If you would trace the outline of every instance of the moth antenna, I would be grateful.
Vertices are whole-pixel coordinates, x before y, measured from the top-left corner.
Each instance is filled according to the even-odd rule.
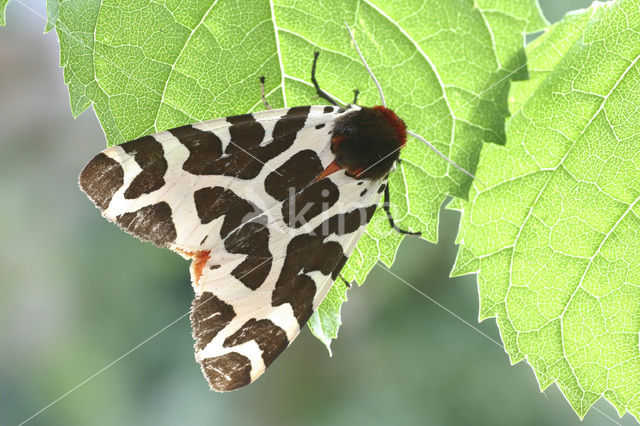
[[[452,165],[463,173],[484,186],[485,185],[472,174],[459,165],[442,153],[433,145],[421,136],[411,131],[407,130],[407,134],[421,141],[425,144],[439,156],[446,161]]]
[[[379,82],[374,74],[368,65],[358,45],[357,41],[356,41],[350,28],[345,20],[345,24],[352,40],[358,53],[360,58],[369,74],[373,80],[377,87],[379,92],[382,106],[386,108],[386,103],[382,88]]]
[[[452,165],[463,173],[484,186],[485,185],[472,174],[439,151],[438,149],[425,139],[419,135],[411,131],[407,130],[407,134],[423,142],[440,157]],[[347,22],[345,21],[345,25],[358,53],[358,54],[366,69],[376,85],[379,92],[382,106],[386,108],[386,103],[382,88],[378,80],[371,69],[368,65],[350,28]]]

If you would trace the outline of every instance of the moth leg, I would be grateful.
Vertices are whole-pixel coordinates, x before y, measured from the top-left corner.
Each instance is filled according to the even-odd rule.
[[[339,274],[339,278],[343,281],[347,288],[351,288],[352,286],[352,284],[345,279],[342,275],[343,274]]]
[[[415,235],[420,236],[422,232],[413,232],[404,230],[396,226],[393,218],[390,211],[390,195],[388,181],[385,185],[384,194],[383,208],[387,215],[388,220],[391,228],[400,233],[406,235]]]
[[[354,98],[352,104],[357,105],[357,101],[359,93],[360,93],[358,89],[356,89],[352,92],[354,92]]]
[[[272,109],[267,100],[266,101],[264,82],[265,82],[265,78],[266,77],[262,76],[259,78],[260,82],[260,87],[261,99],[266,110],[267,109],[268,110]]]
[[[313,62],[312,69],[311,79],[314,86],[319,97],[323,98],[333,105],[340,106],[332,97],[322,90],[320,88],[315,76],[316,70],[316,66],[319,54],[319,52],[314,52],[314,58]]]

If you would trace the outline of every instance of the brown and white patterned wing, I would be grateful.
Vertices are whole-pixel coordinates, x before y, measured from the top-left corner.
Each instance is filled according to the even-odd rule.
[[[212,388],[221,392],[236,389],[256,379],[296,336],[327,293],[365,228],[381,197],[381,183],[354,179],[340,172],[318,181],[314,180],[334,159],[330,149],[331,132],[336,118],[357,108],[348,109],[320,106],[312,106],[268,111],[199,123],[144,137],[103,151],[88,164],[80,175],[80,185],[106,218],[141,239],[170,248],[191,259],[191,275],[196,296],[192,306],[192,324],[197,358]]]
[[[79,177],[80,186],[102,211],[103,216],[143,240],[153,242],[159,246],[178,247],[186,251],[197,251],[204,245],[203,241],[215,224],[213,220],[204,224],[199,216],[197,202],[206,202],[214,193],[205,189],[214,187],[231,190],[221,196],[233,198],[232,192],[248,192],[254,183],[263,180],[273,167],[267,164],[291,149],[305,123],[323,119],[323,109],[316,107],[300,107],[281,110],[273,110],[198,123],[147,136],[106,149],[89,162]],[[258,201],[269,201],[260,194],[254,194]]]
[[[322,301],[350,255],[376,208],[379,196],[367,197],[363,206],[344,211],[336,204],[323,221],[310,230],[293,230],[280,227],[281,222],[264,225],[253,222],[245,223],[224,241],[225,248],[214,251],[198,268],[192,268],[196,297],[193,303],[191,318],[197,358],[212,389],[219,391],[233,390],[248,384],[260,376],[271,363],[293,340]]]

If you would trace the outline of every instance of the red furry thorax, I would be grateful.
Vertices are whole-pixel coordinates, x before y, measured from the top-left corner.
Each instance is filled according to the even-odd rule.
[[[400,141],[400,146],[404,146],[406,142],[406,126],[403,120],[398,117],[395,112],[383,106],[375,106],[372,108],[381,112],[387,121],[394,129]]]

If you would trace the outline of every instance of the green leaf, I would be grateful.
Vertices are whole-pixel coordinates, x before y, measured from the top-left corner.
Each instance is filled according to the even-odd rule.
[[[345,282],[341,280],[337,280],[332,287],[316,312],[309,318],[308,325],[310,330],[327,348],[331,355],[331,350],[330,346],[332,339],[336,339],[339,328],[342,324],[341,320],[340,311],[342,304],[347,301],[346,293],[348,288]]]
[[[6,10],[6,7],[8,3],[8,0],[0,0],[0,26],[2,26],[6,25],[6,18],[5,14]]]
[[[546,32],[528,45],[526,49],[528,61],[527,66],[530,77],[526,80],[513,82],[509,95],[509,108],[512,114],[517,113],[522,106],[533,94],[538,87],[548,76],[574,43],[581,37],[585,27],[598,7],[597,3],[588,9],[575,11],[568,14],[559,22],[548,28]]]
[[[315,104],[320,103],[309,81],[313,51],[321,51],[317,75],[323,88],[341,101],[350,102],[354,88],[360,89],[362,105],[373,105],[379,102],[378,92],[361,62],[347,32],[345,21],[350,25],[367,61],[383,86],[388,103],[405,121],[409,128],[429,139],[435,146],[467,170],[474,171],[484,141],[504,143],[504,120],[508,113],[507,97],[510,78],[525,78],[523,33],[545,27],[535,0],[406,0],[398,1],[366,0],[307,2],[284,0],[246,2],[237,0],[197,1],[166,0],[160,1],[68,0],[58,3],[56,30],[61,44],[61,62],[69,89],[72,111],[76,115],[93,105],[110,144],[117,144],[140,136],[189,123],[261,109],[257,77],[265,75],[269,102],[275,107]],[[392,205],[400,226],[422,231],[425,239],[436,241],[439,207],[447,195],[465,197],[471,180],[439,158],[419,141],[410,140],[402,153],[403,163],[390,178]],[[378,258],[390,266],[402,237],[391,232],[383,214],[377,212],[344,271],[345,278],[362,282]],[[336,336],[344,290],[331,291],[311,329],[325,342]]]
[[[47,20],[45,30],[45,34],[54,28],[58,20],[59,10],[59,0],[46,0]]]
[[[513,364],[526,359],[532,367],[543,390],[555,382],[581,418],[595,401],[604,396],[622,415],[627,412],[640,417],[640,140],[638,130],[640,126],[640,10],[636,0],[624,0],[600,5],[577,16],[570,16],[552,30],[529,52],[559,47],[561,51],[544,53],[541,68],[544,74],[528,87],[517,87],[515,96],[520,109],[507,124],[507,146],[492,145],[483,150],[477,174],[485,186],[473,186],[468,203],[464,202],[459,240],[462,245],[456,264],[456,273],[479,271],[480,319],[496,317],[505,348]],[[573,32],[581,34],[571,46],[549,43]],[[533,94],[523,105],[524,93]]]

